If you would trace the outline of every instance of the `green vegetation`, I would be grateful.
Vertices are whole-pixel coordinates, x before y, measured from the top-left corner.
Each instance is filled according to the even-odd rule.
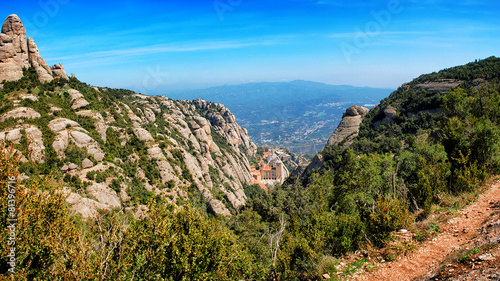
[[[46,280],[55,278],[61,280],[124,280],[139,278],[147,280],[235,280],[244,279],[255,274],[255,265],[249,253],[238,243],[234,234],[214,218],[207,218],[191,208],[185,208],[175,212],[164,204],[149,204],[148,216],[140,219],[121,213],[103,213],[95,219],[84,221],[77,217],[71,216],[64,198],[64,194],[58,191],[51,178],[44,179],[38,178],[26,186],[16,185],[16,225],[16,280]],[[17,176],[17,162],[2,152],[0,158],[0,207],[7,211],[8,203],[7,188],[8,178]],[[9,235],[7,212],[2,212],[0,227],[3,233],[0,237],[0,249],[4,254],[9,251],[7,242]],[[6,254],[0,258],[0,277],[9,278]]]
[[[18,169],[33,172],[42,170],[41,176],[34,175],[24,186],[18,185],[18,223],[17,242],[18,271],[16,278],[20,280],[48,279],[151,280],[318,280],[323,273],[335,273],[336,258],[361,249],[389,247],[383,256],[388,260],[396,258],[397,253],[406,251],[411,245],[395,245],[393,231],[409,227],[415,220],[422,221],[436,208],[453,209],[459,205],[451,197],[473,192],[492,175],[500,172],[500,60],[495,57],[421,77],[399,88],[367,115],[353,144],[347,149],[337,146],[327,147],[322,153],[323,165],[299,178],[289,178],[285,183],[266,192],[256,185],[243,187],[248,198],[246,206],[233,211],[232,217],[214,217],[206,213],[207,206],[194,183],[187,187],[190,202],[181,201],[182,208],[175,209],[145,189],[145,182],[159,182],[159,172],[155,161],[148,158],[147,145],[133,134],[130,119],[117,113],[126,109],[119,101],[128,101],[132,93],[125,90],[108,90],[101,94],[75,79],[64,82],[83,93],[91,102],[90,108],[106,108],[122,128],[107,130],[107,142],[103,146],[107,160],[123,171],[123,177],[113,177],[111,187],[118,192],[124,182],[131,199],[127,205],[131,211],[114,210],[102,213],[94,219],[83,220],[70,212],[50,173],[77,188],[83,184],[75,177],[61,174],[56,165],[47,162],[37,167],[23,163]],[[56,88],[62,94],[67,85],[57,82],[41,85],[26,79],[18,83],[8,84],[2,95],[31,85],[58,106],[66,104],[67,97],[55,93]],[[2,147],[0,151],[0,208],[7,209],[7,178],[18,173],[17,160],[8,157]],[[445,93],[428,91],[414,87],[419,83],[443,78],[450,79],[465,79],[461,86]],[[193,183],[193,176],[184,163],[182,150],[169,148],[164,143],[161,148],[170,150],[169,164],[180,168],[180,175],[185,182]],[[439,221],[430,221],[416,234],[414,239],[422,241],[440,232]],[[0,236],[0,251],[7,252],[7,214],[3,212],[0,218],[1,231],[6,234]],[[342,269],[341,278],[346,277],[360,267],[366,267],[367,259],[360,259]],[[96,181],[103,181],[117,173],[110,168],[103,172],[89,172],[87,177]],[[218,164],[207,167],[214,183],[224,186]],[[86,154],[74,146],[65,151],[77,164]],[[221,150],[232,151],[221,135],[212,130],[212,137]],[[8,276],[6,255],[0,257],[0,275]],[[385,118],[384,109],[391,106],[398,112],[389,122]],[[46,154],[50,161],[58,162],[52,147],[46,146]],[[25,121],[46,124],[56,116],[43,116],[38,120]],[[478,252],[473,250],[458,257],[464,262]],[[81,119],[89,131],[95,130],[91,119]],[[147,177],[141,181],[135,176],[139,167]],[[226,201],[224,194],[215,192],[214,197]],[[70,116],[71,112],[62,110],[59,116]],[[54,135],[44,133],[44,138],[54,139]],[[170,181],[167,186],[172,189],[176,183]],[[156,130],[166,130],[168,123]],[[476,83],[478,78],[484,79],[480,85]],[[9,104],[0,110],[8,110]]]

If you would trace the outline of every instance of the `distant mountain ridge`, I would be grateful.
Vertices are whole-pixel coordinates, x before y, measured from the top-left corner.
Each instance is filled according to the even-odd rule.
[[[258,145],[267,144],[285,147],[296,153],[315,153],[323,147],[332,131],[336,128],[341,119],[345,108],[355,104],[368,106],[376,104],[393,90],[365,87],[358,87],[346,85],[333,85],[309,81],[297,80],[289,82],[270,82],[250,83],[239,85],[226,85],[204,89],[172,92],[166,95],[172,98],[189,100],[199,98],[212,102],[222,103],[232,111],[241,125],[248,129],[249,135]]]

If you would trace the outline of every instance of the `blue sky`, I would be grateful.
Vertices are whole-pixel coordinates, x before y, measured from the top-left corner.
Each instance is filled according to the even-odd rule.
[[[18,14],[23,21],[30,37],[34,38],[43,57],[51,65],[61,62],[68,73],[75,73],[80,80],[94,85],[133,89],[146,94],[167,94],[170,90],[264,81],[289,81],[298,79],[337,84],[393,88],[422,74],[492,56],[500,56],[500,1],[389,0],[377,1],[312,0],[267,0],[137,1],[50,0],[30,1],[19,0],[2,3],[0,10],[4,18],[13,13]]]

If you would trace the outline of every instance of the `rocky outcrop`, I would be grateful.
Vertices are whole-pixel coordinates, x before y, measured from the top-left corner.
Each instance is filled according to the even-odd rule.
[[[96,198],[99,203],[104,204],[112,208],[116,208],[121,207],[121,202],[116,192],[105,185],[103,184],[95,183],[92,185],[87,187],[87,193],[95,198]]]
[[[69,193],[69,194],[66,200],[72,207],[75,212],[81,214],[83,218],[93,217],[97,215],[99,210],[111,210],[110,206],[93,200],[88,198],[85,198],[80,195],[76,193]]]
[[[78,90],[70,89],[69,88],[68,92],[70,95],[72,100],[72,104],[71,108],[74,110],[85,107],[85,106],[89,105],[89,102],[85,99],[83,94],[81,94]]]
[[[29,155],[24,155],[24,157],[28,157],[30,161],[37,163],[43,163],[45,154],[45,148],[42,137],[42,132],[34,125],[27,125],[20,126],[16,128],[7,130],[0,133],[0,140],[4,140],[9,141],[16,144],[20,144],[23,133],[26,138],[27,146],[26,148]]]
[[[0,122],[2,122],[10,118],[18,119],[19,118],[36,119],[41,117],[40,113],[36,112],[34,109],[25,107],[18,107],[6,113],[0,117]]]
[[[423,83],[418,84],[414,86],[414,89],[417,90],[421,88],[427,91],[436,91],[442,93],[447,93],[448,91],[457,87],[465,81],[460,80],[450,79],[437,79],[439,80],[431,81],[427,81]]]
[[[53,74],[57,77],[59,77],[65,79],[69,79],[66,73],[62,64],[60,63],[49,68],[51,69]]]
[[[348,108],[344,114],[340,123],[336,129],[329,138],[325,147],[333,145],[341,145],[345,148],[351,145],[355,137],[359,134],[359,129],[364,117],[369,111],[368,109],[362,106],[355,105]],[[322,154],[318,152],[311,161],[299,165],[291,174],[291,178],[300,178],[309,171],[323,167],[324,161]]]
[[[338,144],[342,144],[343,147],[348,147],[352,142],[359,132],[359,128],[363,119],[363,117],[367,114],[369,110],[364,107],[355,105],[348,108],[341,121],[338,127],[328,139],[327,146]]]
[[[380,125],[391,124],[394,122],[394,118],[397,114],[398,113],[396,108],[390,105],[383,110],[385,117],[381,120],[375,122],[374,125],[375,128],[379,127]]]
[[[94,139],[88,135],[88,132],[84,129],[76,122],[68,119],[62,118],[58,118],[49,122],[48,126],[50,130],[57,134],[53,143],[53,147],[57,154],[60,159],[64,158],[64,151],[68,145],[71,139],[76,146],[86,148],[89,155],[92,155],[97,161],[101,161],[104,158],[105,154]]]
[[[19,143],[22,136],[21,130],[20,128],[16,128],[16,129],[9,130],[1,132],[0,133],[0,140],[4,140],[12,142],[17,144],[18,143]]]
[[[95,119],[95,125],[96,131],[100,134],[103,141],[106,141],[106,134],[108,127],[102,115],[98,112],[90,110],[82,110],[75,113],[80,116],[91,117],[94,121]]]
[[[42,133],[36,126],[32,125],[29,125],[31,126],[25,128],[26,135],[28,142],[28,149],[30,153],[29,158],[29,160],[33,162],[40,163],[44,162],[45,150],[45,148],[42,137]]]
[[[26,30],[20,19],[17,15],[13,14],[7,17],[3,24],[0,36],[0,83],[3,81],[14,81],[23,77],[23,68],[33,67],[36,71],[41,82],[48,82],[53,80],[53,72],[46,62],[41,56],[37,46],[32,38],[27,38]],[[56,75],[67,78],[62,65],[53,66],[56,71]]]
[[[94,166],[94,163],[90,160],[88,158],[84,158],[86,159],[82,160],[82,168],[85,169],[90,168]]]
[[[154,139],[150,132],[142,128],[135,128],[133,131],[137,138],[142,141],[154,141]]]
[[[50,158],[54,150],[61,163],[59,168],[43,166],[65,176],[70,176],[71,181],[63,181],[72,208],[86,217],[94,216],[99,209],[109,210],[121,207],[123,202],[136,202],[153,196],[162,197],[167,203],[176,204],[202,199],[212,213],[225,216],[234,213],[245,205],[247,198],[243,190],[244,185],[253,183],[248,158],[256,153],[256,146],[250,141],[247,131],[236,123],[236,117],[221,104],[210,103],[202,100],[188,101],[177,101],[161,96],[153,97],[121,91],[114,92],[106,88],[91,87],[77,81],[66,83],[67,76],[61,63],[49,68],[33,38],[27,38],[26,31],[19,17],[11,14],[4,22],[0,36],[0,81],[12,81],[22,78],[24,67],[36,71],[40,82],[48,82],[59,77],[58,87],[29,89],[8,93],[8,99],[0,118],[0,122],[8,121],[10,128],[0,132],[0,139],[6,140],[8,144],[15,144],[23,162],[29,161],[43,163],[46,149]],[[23,119],[40,118],[38,127]],[[33,108],[19,106],[33,103]],[[52,143],[43,143],[44,138]],[[11,122],[12,118],[21,120]],[[76,83],[78,87],[71,87]]]
[[[324,162],[323,157],[322,155],[318,153],[314,156],[312,160],[301,164],[294,170],[292,172],[290,176],[292,178],[299,178],[301,177],[309,171],[310,171],[321,168],[322,167]]]
[[[36,71],[38,75],[40,82],[45,83],[45,82],[49,82],[53,80],[52,71],[44,59],[41,58],[40,53],[37,46],[32,38],[28,38],[28,44],[29,60],[30,66],[34,68]]]
[[[244,128],[238,125],[235,117],[228,108],[221,104],[212,104],[200,99],[193,100],[195,107],[201,110],[209,110],[205,117],[209,121],[211,126],[220,134],[222,135],[233,148],[239,151],[240,145],[246,149],[249,155],[254,155],[257,149],[256,145],[251,142],[248,136],[248,131]],[[200,124],[201,127],[204,124]]]

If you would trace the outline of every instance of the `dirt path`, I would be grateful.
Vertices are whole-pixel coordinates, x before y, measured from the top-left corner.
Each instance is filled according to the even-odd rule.
[[[380,268],[375,271],[356,278],[353,280],[389,280],[387,281],[412,280],[421,277],[434,269],[457,247],[470,241],[474,236],[485,219],[493,213],[492,205],[500,201],[500,181],[497,181],[479,197],[477,201],[460,212],[462,215],[453,219],[442,225],[442,232],[435,238],[422,244],[417,250],[405,257],[401,257],[396,261],[380,265]]]

